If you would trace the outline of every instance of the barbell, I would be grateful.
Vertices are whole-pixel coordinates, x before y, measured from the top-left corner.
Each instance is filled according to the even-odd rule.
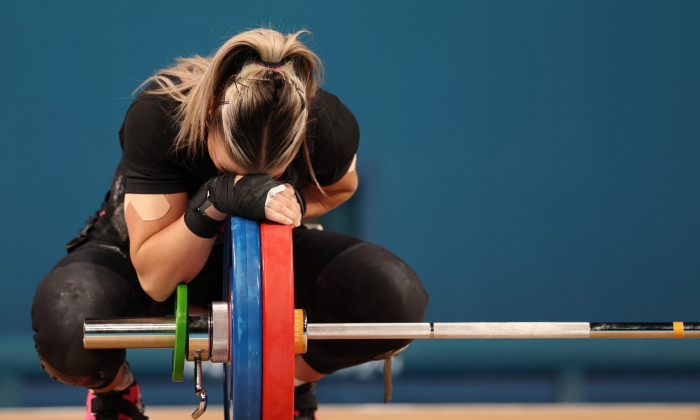
[[[173,348],[173,381],[182,381],[185,359],[194,361],[195,392],[199,399],[199,406],[191,416],[196,420],[206,409],[207,395],[202,386],[202,360],[224,364],[224,403],[226,419],[275,420],[292,417],[293,409],[294,355],[306,352],[308,340],[374,339],[566,339],[591,338],[700,338],[700,322],[630,323],[550,322],[338,323],[307,323],[304,311],[293,307],[293,277],[291,227],[231,217],[227,224],[224,255],[224,295],[227,302],[212,302],[208,310],[187,306],[187,285],[179,285],[176,292],[174,317],[86,319],[84,325],[84,347],[89,349],[140,348]]]

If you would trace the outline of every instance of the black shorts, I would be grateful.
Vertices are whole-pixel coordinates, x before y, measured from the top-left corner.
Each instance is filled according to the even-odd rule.
[[[164,302],[154,302],[142,289],[130,260],[123,250],[90,240],[62,259],[40,283],[35,293],[32,312],[35,345],[43,366],[52,377],[67,383],[94,388],[104,387],[111,382],[125,359],[125,350],[84,350],[82,339],[82,326],[85,318],[164,316],[173,312],[172,298]],[[410,267],[384,248],[346,235],[323,231],[298,228],[293,230],[295,299],[295,307],[306,310],[309,322],[421,322],[425,315],[428,299],[419,279]],[[310,342],[304,359],[315,370],[326,374],[371,360],[382,354],[405,346],[409,340],[321,340]],[[208,265],[188,288],[189,304],[206,307],[210,301],[222,300],[221,265]],[[221,255],[221,246],[211,251]]]

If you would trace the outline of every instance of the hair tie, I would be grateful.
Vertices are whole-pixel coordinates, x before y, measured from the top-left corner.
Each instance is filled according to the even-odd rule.
[[[255,63],[266,68],[270,70],[277,70],[284,66],[288,60],[286,58],[278,62],[270,62],[260,60],[262,61]]]

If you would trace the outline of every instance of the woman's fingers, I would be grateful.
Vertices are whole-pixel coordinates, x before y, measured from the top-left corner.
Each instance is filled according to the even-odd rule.
[[[301,212],[301,206],[297,198],[296,193],[292,185],[290,184],[285,184],[286,188],[281,194],[289,200],[290,205],[294,207],[299,212]]]
[[[283,190],[275,191],[268,195],[268,199],[265,208],[265,215],[268,220],[283,224],[290,224],[296,227],[300,225],[301,221],[301,212],[300,207],[293,190],[291,187],[287,187]]]

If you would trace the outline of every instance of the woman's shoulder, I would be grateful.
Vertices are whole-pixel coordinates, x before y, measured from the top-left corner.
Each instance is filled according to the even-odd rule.
[[[152,84],[147,86],[135,97],[126,113],[120,132],[120,141],[125,161],[133,165],[141,165],[145,167],[152,165],[171,166],[176,161],[172,153],[175,138],[177,134],[178,127],[176,115],[178,102],[166,95],[154,94]]]
[[[348,107],[335,95],[324,90],[319,89],[313,104],[307,134],[307,139],[310,151],[310,155],[315,174],[321,185],[330,185],[336,182],[347,170],[353,160],[359,146],[360,131],[358,122]]]
[[[141,110],[145,110],[149,109],[156,110],[160,110],[166,116],[173,116],[179,104],[177,100],[170,95],[157,92],[159,85],[154,81],[144,87],[133,100],[130,109],[135,107]]]
[[[323,89],[319,89],[312,104],[309,125],[309,133],[315,138],[319,138],[323,140],[357,146],[359,139],[359,125],[352,111],[335,95]]]

